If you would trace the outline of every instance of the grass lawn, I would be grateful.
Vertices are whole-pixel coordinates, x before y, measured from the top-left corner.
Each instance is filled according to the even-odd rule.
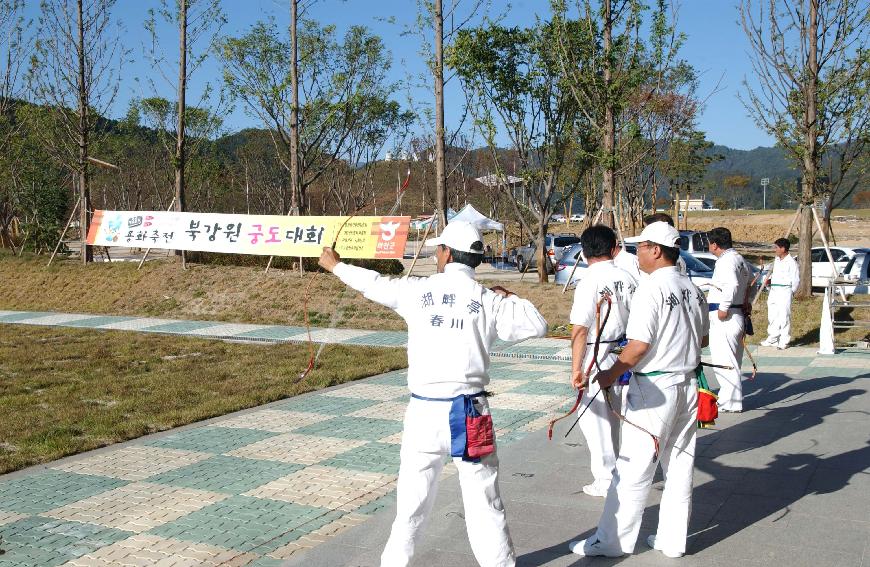
[[[218,341],[133,333],[36,327],[0,324],[0,474],[54,459],[306,392],[407,366],[405,349],[333,346],[324,347],[316,367],[301,384],[295,380],[308,363],[309,353],[306,345],[235,344]]]

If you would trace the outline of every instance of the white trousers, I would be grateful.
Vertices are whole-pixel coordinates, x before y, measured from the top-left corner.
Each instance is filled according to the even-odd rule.
[[[742,338],[744,331],[744,319],[741,313],[734,311],[729,311],[729,317],[724,321],[719,321],[716,310],[710,313],[709,343],[712,363],[720,365],[731,366],[731,370],[718,368],[712,369],[720,388],[718,395],[718,404],[721,409],[731,411],[742,411],[743,398],[740,368],[742,364],[743,354]]]
[[[770,290],[767,302],[768,310],[768,341],[772,342],[776,341],[779,345],[783,347],[787,346],[791,339],[790,335],[791,315],[792,292],[790,287],[773,286]]]
[[[404,567],[408,565],[421,538],[424,526],[435,502],[439,476],[445,461],[445,457],[450,455],[451,440],[449,424],[450,402],[425,401],[411,398],[405,414],[401,453],[401,461],[397,486],[397,514],[387,543],[381,557],[381,567]],[[479,564],[484,567],[514,567],[515,553],[507,527],[504,509],[498,486],[498,459],[494,451],[476,463],[467,462],[454,458],[457,467],[464,507],[466,527],[472,550]],[[486,398],[479,398],[484,414],[489,412]]]
[[[656,434],[661,442],[658,462],[654,460],[655,448],[650,435],[627,423],[622,426],[622,440],[613,482],[610,487],[596,534],[590,540],[598,539],[605,550],[614,553],[632,553],[637,539],[647,498],[658,463],[662,467],[665,483],[661,500],[656,540],[656,547],[669,551],[685,553],[691,502],[697,423],[697,383],[692,372],[686,374],[686,382],[661,388],[648,378],[633,377],[628,389],[626,419]]]
[[[589,380],[577,411],[579,416],[583,411],[579,424],[590,452],[590,466],[595,484],[606,489],[611,482],[618,452],[619,442],[619,419],[610,412],[603,394],[597,382],[591,382],[598,370],[594,368],[590,373]],[[621,411],[621,386],[613,385],[610,398],[614,408],[617,412]],[[602,370],[612,366],[616,359],[616,354],[607,354],[602,358],[599,354],[599,360]],[[583,370],[587,368],[592,358],[591,344],[584,357]]]

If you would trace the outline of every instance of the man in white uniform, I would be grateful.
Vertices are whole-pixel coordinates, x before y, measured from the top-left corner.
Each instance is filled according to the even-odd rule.
[[[627,272],[637,281],[639,281],[641,277],[646,275],[641,273],[636,255],[629,252],[617,242],[617,252],[613,257],[613,261],[616,267],[620,268]]]
[[[707,305],[703,293],[686,276],[679,273],[675,265],[679,252],[679,233],[665,222],[653,222],[636,238],[641,269],[650,276],[641,280],[633,298],[626,331],[629,342],[612,367],[598,374],[596,378],[602,388],[610,387],[626,370],[635,369],[629,388],[620,449],[614,476],[596,532],[590,539],[571,542],[568,548],[577,555],[614,557],[633,552],[641,525],[645,504],[658,462],[662,467],[666,484],[661,500],[657,533],[646,540],[649,545],[670,557],[680,557],[685,553],[691,498],[697,422],[697,385],[695,373],[708,332]]]
[[[488,567],[514,567],[515,557],[497,482],[498,465],[489,409],[483,390],[489,382],[489,350],[496,337],[509,342],[544,335],[548,324],[533,305],[499,286],[489,290],[474,281],[474,268],[481,263],[484,249],[479,231],[467,222],[453,222],[436,238],[427,240],[425,246],[436,246],[437,274],[429,277],[389,279],[373,271],[342,263],[332,248],[324,248],[319,264],[371,300],[395,310],[408,324],[408,385],[412,395],[405,415],[397,493],[397,515],[381,559],[382,567],[404,567],[410,562],[435,499],[438,480],[445,456],[451,455],[457,467],[469,540],[478,564]],[[466,428],[466,418],[476,418],[484,425],[489,417],[488,431]],[[471,439],[484,440],[480,447],[473,447]]]
[[[666,213],[654,213],[643,218],[645,227],[655,222],[665,222],[672,227],[675,227],[674,221],[672,216]],[[680,273],[686,275],[687,273],[687,267],[685,261],[682,257],[678,257],[676,265]]]
[[[745,323],[744,312],[746,308],[747,291],[751,278],[751,271],[742,256],[734,250],[730,230],[723,227],[717,227],[709,231],[709,251],[717,256],[708,297],[710,312],[710,348],[712,363],[730,368],[714,368],[714,374],[720,387],[718,394],[719,410],[725,412],[741,412],[743,399],[741,377],[741,367],[743,356],[743,335],[745,331]]]
[[[790,340],[791,306],[793,293],[797,290],[800,281],[798,266],[793,257],[789,255],[790,242],[783,237],[774,242],[774,249],[775,257],[772,270],[763,284],[771,286],[767,302],[768,310],[768,338],[759,344],[765,346],[776,346],[781,350],[787,348]]]
[[[594,482],[583,487],[583,492],[590,496],[605,497],[610,486],[619,442],[619,420],[610,411],[597,383],[589,381],[598,371],[611,366],[617,357],[610,352],[624,339],[630,304],[638,281],[624,270],[614,265],[613,256],[617,249],[616,235],[611,228],[601,225],[595,225],[585,230],[580,237],[584,257],[589,267],[585,272],[581,283],[576,287],[569,321],[572,325],[572,386],[585,388],[578,409],[579,424],[590,452],[590,466]],[[615,390],[612,402],[617,409],[620,404],[620,393]],[[604,322],[608,309],[607,301],[600,303],[600,313],[597,313],[599,302],[606,297],[610,299],[609,314]],[[604,324],[599,337],[596,325],[598,319]],[[598,345],[597,365],[593,360],[596,341]]]
[[[636,255],[630,253],[620,246],[619,250],[614,257],[614,261],[617,267],[621,268],[628,272],[638,281],[648,275],[640,270],[638,260]],[[669,215],[665,213],[656,213],[643,218],[645,227],[654,222],[665,222],[673,227],[674,223],[673,218]],[[685,262],[682,257],[678,257],[676,264],[678,271],[682,274],[687,274],[687,267]]]

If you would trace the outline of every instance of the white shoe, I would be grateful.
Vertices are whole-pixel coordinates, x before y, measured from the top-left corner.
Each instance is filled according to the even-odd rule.
[[[646,538],[646,542],[649,547],[660,551],[666,556],[670,558],[679,558],[685,556],[684,552],[672,552],[666,551],[656,546],[656,535],[650,535]]]
[[[773,346],[777,346],[778,342],[778,340],[768,337],[768,338],[760,343],[760,346],[770,347]]]
[[[595,541],[590,543],[589,539],[570,542],[568,546],[570,551],[577,555],[590,557],[595,556],[619,557],[625,554],[620,551],[616,552],[604,549],[599,540],[595,539]]]
[[[784,350],[788,348],[788,344],[786,343],[784,344],[779,344],[777,347],[778,350]]]
[[[590,496],[597,497],[607,497],[608,487],[601,488],[603,487],[597,482],[593,482],[593,483],[583,486],[582,490],[586,494]]]

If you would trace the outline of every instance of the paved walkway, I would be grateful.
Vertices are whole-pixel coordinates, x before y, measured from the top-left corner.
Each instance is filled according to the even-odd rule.
[[[7,323],[105,330],[116,330],[188,336],[193,338],[273,343],[308,343],[308,331],[303,327],[276,325],[229,323],[213,321],[184,320],[133,316],[117,316],[45,312],[17,311],[0,311],[0,323]],[[407,347],[407,333],[403,331],[379,331],[348,329],[311,328],[311,340],[316,343],[390,347]],[[495,342],[492,354],[496,356],[570,361],[570,345],[564,339],[531,339],[520,343]]]
[[[113,446],[0,477],[0,566],[216,565],[305,566],[375,565],[392,518],[402,415],[406,402],[405,371],[397,371]],[[759,352],[760,377],[748,386],[747,412],[723,417],[717,429],[700,433],[690,556],[682,560],[686,565],[765,564],[788,560],[790,564],[870,566],[870,446],[868,442],[868,356],[862,353],[818,358],[806,349]],[[579,435],[547,442],[544,431],[549,417],[571,401],[562,341],[504,346],[505,357],[494,360],[491,403],[499,441],[503,492],[522,565],[568,565],[577,563],[565,553],[565,541],[592,530],[603,501],[583,495],[578,489],[589,478],[588,455]],[[441,494],[416,565],[475,565],[464,532],[453,467],[446,467]],[[266,332],[261,329],[230,329],[226,323],[197,322],[197,328],[165,327],[177,321],[84,316],[0,312],[0,322],[131,329],[236,339],[239,333]],[[659,564],[670,561],[639,544],[634,556],[600,563]],[[324,331],[322,340],[379,340],[377,334],[348,336]],[[643,534],[653,525],[661,484],[655,485]]]

